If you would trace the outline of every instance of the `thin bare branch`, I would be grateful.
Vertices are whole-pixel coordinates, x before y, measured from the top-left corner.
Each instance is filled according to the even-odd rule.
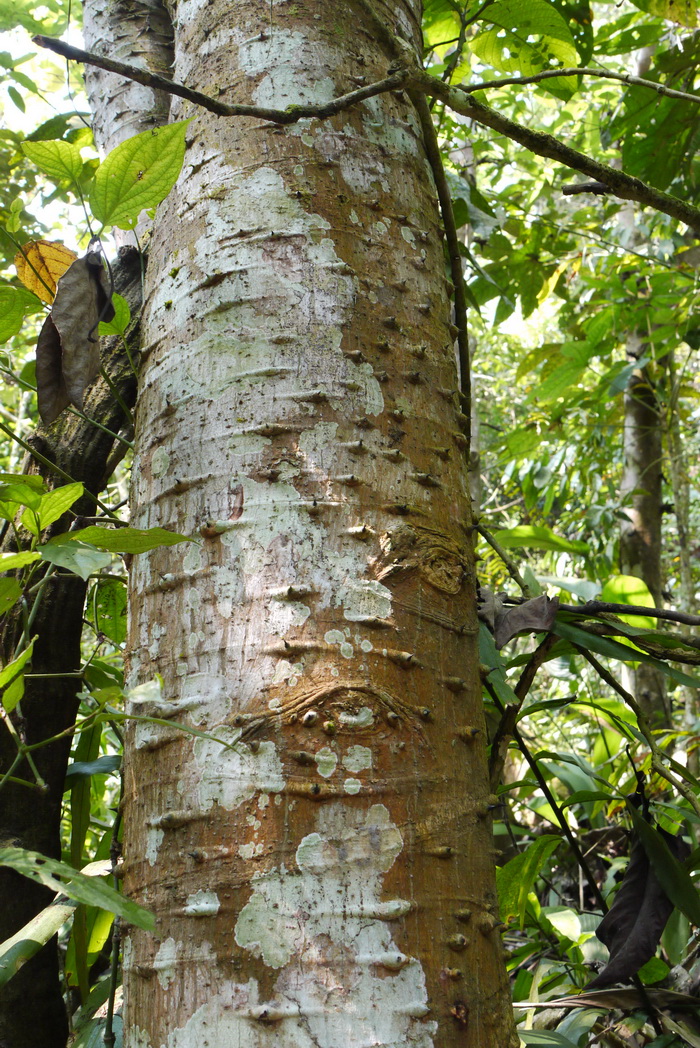
[[[181,97],[204,109],[224,117],[238,117],[245,116],[267,120],[279,124],[291,124],[306,118],[326,118],[370,97],[403,87],[408,75],[404,70],[395,71],[381,81],[362,87],[323,104],[315,105],[292,105],[283,110],[247,105],[226,103],[174,81],[142,69],[99,55],[81,50],[56,39],[38,35],[33,38],[34,43],[69,59],[107,70],[149,87]]]
[[[617,73],[603,69],[582,67],[548,70],[525,77],[514,77],[485,81],[472,85],[462,83],[458,86],[467,93],[498,88],[511,85],[525,85],[535,83],[552,78],[579,76],[592,76],[619,81],[632,85],[650,89],[661,95],[700,104],[700,96],[667,87],[663,84],[658,83],[628,74]]]

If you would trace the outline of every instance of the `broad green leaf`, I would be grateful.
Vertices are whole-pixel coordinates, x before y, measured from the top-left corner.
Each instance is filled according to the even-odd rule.
[[[0,617],[6,614],[20,598],[22,591],[19,581],[15,578],[0,578]]]
[[[528,895],[549,857],[561,842],[561,837],[553,835],[541,835],[521,853],[497,870],[497,880],[498,894],[501,916],[504,921],[515,916],[519,917],[521,929],[523,926]]]
[[[22,567],[39,559],[40,555],[36,552],[30,551],[24,551],[17,553],[0,553],[0,572],[4,572]]]
[[[112,293],[112,303],[115,315],[109,323],[102,321],[99,326],[99,334],[102,336],[115,335],[124,335],[131,319],[131,315],[130,308],[127,301],[117,293]]]
[[[71,541],[81,541],[103,550],[107,550],[113,553],[129,553],[134,554],[146,552],[158,547],[194,541],[192,538],[158,527],[142,529],[128,527],[114,529],[92,526],[80,531],[73,532],[61,537]]]
[[[578,63],[578,54],[567,21],[545,0],[497,0],[493,4],[486,6],[482,20],[493,27],[475,36],[470,44],[472,51],[485,63],[506,73],[520,72],[524,76],[558,64],[575,67]]]
[[[635,6],[641,10],[648,13],[690,28],[695,28],[698,24],[698,17],[697,0],[632,0]]]
[[[51,140],[47,141],[24,141],[20,147],[27,157],[49,176],[52,181],[59,183],[66,181],[74,182],[78,180],[81,174],[83,163],[79,150],[69,142],[61,140]]]
[[[123,643],[126,637],[127,619],[127,596],[125,580],[114,578],[99,578],[96,584],[96,591],[92,592],[89,607],[94,617],[94,625],[97,631],[104,634],[115,644],[119,645]]]
[[[38,548],[43,559],[65,568],[86,580],[94,573],[107,566],[111,563],[111,555],[97,549],[93,546],[80,542],[73,541],[57,544],[49,543]]]
[[[0,672],[0,701],[4,709],[8,713],[12,712],[24,695],[24,668],[31,659],[36,636],[21,653],[18,657],[6,665]]]
[[[610,578],[605,584],[601,593],[600,600],[611,603],[635,605],[654,608],[654,600],[647,586],[642,579],[629,575],[617,575]],[[657,621],[652,617],[619,615],[620,619],[630,625],[644,628],[653,629]]]
[[[4,986],[30,958],[36,954],[59,930],[74,912],[76,903],[65,900],[65,896],[59,896],[12,936],[0,944],[0,987]]]
[[[692,924],[700,925],[700,896],[687,869],[672,853],[662,835],[642,817],[632,805],[628,804],[628,810],[648,858],[656,876],[671,902],[682,911]]]
[[[22,505],[36,510],[39,506],[45,489],[41,477],[6,474],[0,474],[0,499],[4,503],[15,503],[16,505],[7,519],[11,519],[17,511],[17,506]]]
[[[541,583],[550,586],[556,587],[579,597],[585,601],[589,601],[597,598],[601,588],[599,583],[588,580],[581,580],[577,579],[543,575],[536,576]]]
[[[117,755],[105,755],[90,761],[76,761],[69,765],[67,770],[65,783],[66,787],[72,786],[75,780],[82,778],[88,778],[94,775],[109,774],[119,769],[121,765],[121,758]]]
[[[186,130],[190,120],[185,120],[141,133],[122,143],[111,151],[97,170],[90,193],[90,206],[95,219],[105,225],[112,225],[125,230],[134,228],[143,209],[153,209],[166,197],[179,176],[184,158]]]
[[[504,661],[496,648],[493,635],[484,622],[479,625],[479,653],[480,661],[484,666],[489,667],[488,682],[504,705],[514,704],[516,705],[520,702],[506,678]]]
[[[42,531],[57,520],[82,496],[84,488],[83,484],[76,482],[59,487],[43,495],[38,509],[39,525]]]
[[[110,861],[90,864],[85,871],[79,871],[67,864],[34,852],[14,847],[0,848],[0,865],[10,868],[58,893],[62,893],[77,902],[102,908],[145,930],[153,930],[156,921],[151,913],[118,893],[110,886],[97,877],[110,873]]]
[[[4,343],[16,335],[21,329],[26,315],[35,312],[41,308],[41,302],[39,298],[25,288],[20,288],[9,285],[0,286],[0,343]]]
[[[494,538],[505,548],[515,548],[519,547],[543,550],[550,550],[584,555],[588,553],[588,544],[582,541],[570,540],[558,535],[546,526],[521,525],[508,529],[501,529],[494,534]]]

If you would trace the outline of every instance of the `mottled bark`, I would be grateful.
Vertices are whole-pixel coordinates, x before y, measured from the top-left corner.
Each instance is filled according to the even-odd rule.
[[[640,368],[631,375],[624,395],[624,467],[620,490],[623,512],[620,534],[620,572],[642,579],[647,585],[657,607],[662,606],[661,526],[662,518],[662,421],[655,388],[648,369]],[[664,676],[656,668],[641,662],[635,669],[628,669],[626,685],[633,693],[643,711],[653,724],[671,724]],[[630,359],[639,359],[644,348],[640,339],[631,339],[628,348]]]
[[[50,941],[0,992],[0,1045],[10,1048],[65,1048],[68,1029],[55,940]],[[90,422],[90,417],[114,432],[124,424],[124,415],[102,378],[89,389],[84,406],[88,421],[66,413],[49,429],[40,428],[32,441],[37,451],[97,495],[102,490],[115,465],[114,438]],[[45,792],[8,781],[0,792],[0,839],[54,857],[60,857],[60,822],[64,780],[71,740],[69,736],[34,751],[35,764],[47,787]],[[86,583],[74,576],[57,572],[46,585],[32,631],[37,637],[31,665],[32,674],[61,674],[78,670],[82,661],[80,651]],[[83,683],[77,678],[28,678],[17,725],[30,745],[52,737],[73,726],[77,710],[77,694]],[[0,869],[0,942],[15,933],[50,901],[52,893],[31,881],[5,868]],[[135,401],[135,380],[118,340],[112,340],[104,355],[105,367],[127,406]],[[141,270],[135,251],[128,251],[114,270],[116,287],[137,314],[141,295]],[[9,617],[2,625],[0,639],[4,660],[11,657],[23,623]],[[0,774],[10,766],[17,752],[9,731],[0,729]],[[50,486],[63,483],[46,466],[29,460],[24,469],[42,474]],[[65,531],[74,518],[67,514],[51,528],[51,535]],[[74,507],[77,513],[94,514],[94,504],[85,497]],[[15,776],[33,781],[32,771],[24,763],[15,770]]]
[[[133,491],[135,524],[177,528],[200,541],[135,558],[131,575],[130,711],[170,719],[171,727],[140,723],[128,731],[125,777],[125,886],[157,915],[157,936],[129,928],[124,945],[127,1046],[349,1048],[370,1045],[490,1048],[515,1044],[498,927],[479,678],[464,417],[459,412],[446,276],[434,190],[414,112],[404,94],[381,96],[329,120],[283,128],[220,119],[173,100],[172,119],[191,117],[183,175],[156,217],[149,268]],[[174,76],[200,90],[274,106],[325,99],[385,73],[389,64],[361,7],[324,0],[314,5],[216,0],[177,4]],[[419,46],[419,2],[376,3],[381,16]],[[197,728],[200,737],[182,733],[179,722]]]

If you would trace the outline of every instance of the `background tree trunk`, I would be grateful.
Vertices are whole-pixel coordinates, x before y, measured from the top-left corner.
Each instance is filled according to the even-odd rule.
[[[498,931],[479,677],[464,426],[458,407],[447,285],[435,197],[415,114],[406,96],[384,95],[328,120],[282,129],[250,120],[227,122],[173,100],[172,119],[193,116],[182,178],[156,218],[149,267],[133,499],[136,526],[162,525],[203,537],[200,544],[136,558],[132,566],[130,648],[132,712],[172,719],[172,728],[140,723],[128,731],[125,789],[125,882],[128,891],[158,914],[158,937],[130,928],[124,944],[127,1045],[181,1046],[206,1043],[337,1048],[368,1044],[504,1046],[516,1043]],[[361,4],[253,5],[247,0],[214,0],[206,6],[175,4],[175,77],[211,94],[277,106],[326,99],[385,74],[389,63]],[[375,5],[391,27],[420,46],[419,3],[394,1]],[[205,735],[183,734],[182,721]]]

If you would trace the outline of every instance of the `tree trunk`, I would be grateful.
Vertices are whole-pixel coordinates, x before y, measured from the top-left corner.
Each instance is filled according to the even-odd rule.
[[[46,585],[32,629],[37,636],[30,673],[45,675],[41,680],[28,676],[17,725],[29,744],[42,742],[71,728],[76,717],[81,679],[52,676],[78,671],[81,663],[81,642],[86,583],[78,577],[58,571]],[[114,456],[115,440],[109,431],[117,432],[126,420],[108,385],[100,378],[88,391],[85,408],[87,420],[67,413],[50,428],[40,427],[32,442],[36,450],[95,495],[102,491],[121,455]],[[64,1048],[68,1032],[67,1017],[54,938],[0,990],[0,1046],[11,1048]],[[36,750],[33,757],[47,788],[43,792],[9,780],[0,792],[0,839],[60,859],[60,827],[65,773],[72,741],[68,735]],[[0,943],[11,936],[51,901],[52,892],[4,867],[0,872]],[[123,404],[134,405],[135,381],[120,339],[111,339],[103,352],[103,360],[113,385],[119,390]],[[136,252],[126,249],[114,269],[116,290],[127,299],[134,315],[138,315],[141,296],[141,269]],[[24,623],[19,617],[6,617],[0,632],[0,646],[5,660],[10,659]],[[9,768],[17,753],[13,738],[4,727],[0,735],[0,774]],[[57,479],[47,466],[28,460],[25,470],[41,473],[51,486]],[[53,535],[68,529],[74,517],[66,513],[50,530]],[[85,496],[74,508],[77,513],[94,513],[94,504]],[[33,781],[32,772],[24,762],[15,770],[15,777]]]
[[[499,933],[482,720],[463,417],[459,412],[446,276],[435,196],[414,111],[404,94],[381,96],[328,120],[279,129],[253,120],[225,121],[173,99],[171,119],[193,116],[182,177],[156,218],[149,264],[133,490],[134,523],[195,534],[200,542],[135,558],[132,568],[130,644],[131,712],[171,720],[172,726],[139,721],[128,732],[125,781],[125,888],[158,915],[157,937],[129,928],[124,945],[126,1045],[182,1047],[196,1044],[341,1048],[371,1044],[484,1048],[515,1044]],[[389,65],[363,4],[251,4],[249,0],[214,0],[206,5],[175,4],[175,77],[209,94],[281,107],[299,101],[321,101],[385,74]],[[381,16],[419,47],[419,0],[375,4]]]
[[[642,579],[646,584],[657,607],[662,606],[661,530],[662,508],[662,420],[655,390],[648,369],[640,368],[630,377],[624,398],[624,467],[620,493],[624,515],[620,531],[620,572]],[[649,721],[657,727],[671,724],[664,676],[654,667],[641,661],[636,668],[625,670],[626,685],[633,694]],[[641,358],[644,346],[640,339],[630,339],[628,355],[632,360]]]

